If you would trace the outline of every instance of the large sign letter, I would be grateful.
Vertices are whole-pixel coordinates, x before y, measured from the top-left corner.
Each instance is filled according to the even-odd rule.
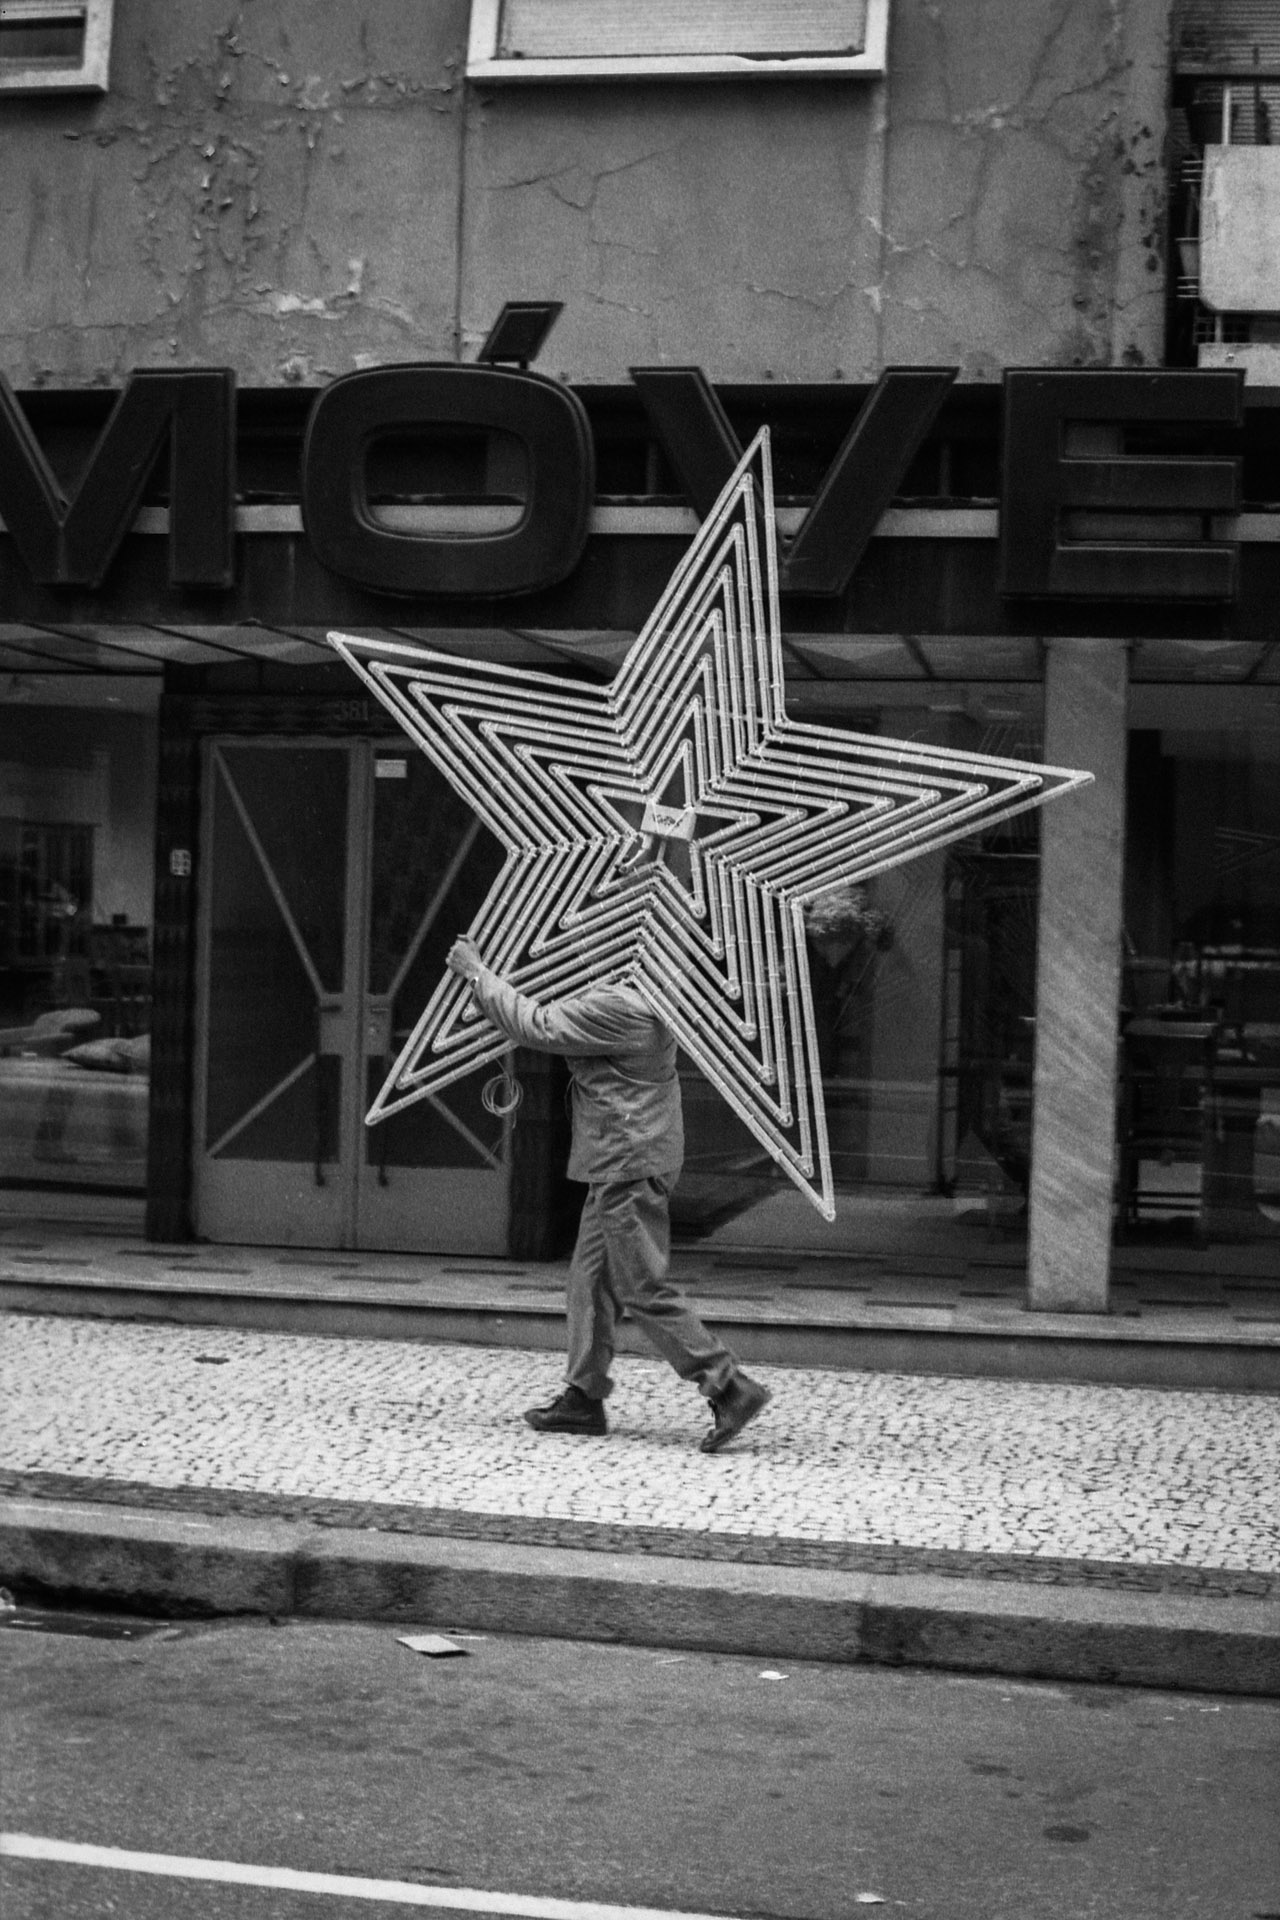
[[[132,373],[102,432],[74,497],[68,502],[8,382],[0,374],[0,515],[34,579],[44,585],[99,586],[136,514],[155,463],[167,443],[170,449],[170,576],[176,585],[225,587],[232,584],[234,572],[235,374],[228,369],[191,371],[143,370]]]
[[[431,364],[377,369],[342,376],[320,394],[312,413],[303,450],[302,503],[304,526],[319,558],[334,571],[373,590],[408,595],[491,596],[533,592],[558,582],[575,568],[584,547],[594,489],[594,457],[589,425],[582,403],[567,387],[538,375],[493,367]],[[395,531],[376,522],[368,500],[366,470],[369,448],[380,437],[430,432],[441,426],[504,431],[524,443],[528,477],[523,515],[513,529],[494,535],[428,535]]]
[[[1238,426],[1242,421],[1243,374],[1227,370],[1145,372],[1133,371],[1010,371],[1005,374],[1003,491],[1001,521],[1001,591],[1007,595],[1131,599],[1231,598],[1235,592],[1237,555],[1235,544],[1187,538],[1185,527],[1170,519],[1167,540],[1153,539],[1149,524],[1133,537],[1100,537],[1107,530],[1073,525],[1067,515],[1193,515],[1237,512],[1240,499],[1240,461],[1232,458],[1072,453],[1067,443],[1067,425],[1177,424]]]
[[[844,592],[880,519],[929,431],[956,376],[956,369],[886,368],[861,407],[781,564],[780,586],[786,592],[833,596]],[[741,457],[740,444],[713,388],[699,368],[654,369],[634,368],[630,371],[652,424],[696,512],[705,517]]]

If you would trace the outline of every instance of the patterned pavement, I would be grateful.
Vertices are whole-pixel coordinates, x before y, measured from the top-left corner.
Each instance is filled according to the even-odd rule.
[[[23,1489],[254,1510],[324,1502],[366,1524],[761,1559],[895,1554],[956,1571],[975,1560],[1054,1572],[1060,1568],[1240,1575],[1246,1591],[1272,1591],[1280,1574],[1280,1402],[1256,1395],[783,1368],[760,1368],[775,1401],[732,1449],[710,1459],[696,1450],[707,1416],[698,1395],[658,1361],[621,1359],[606,1440],[535,1435],[519,1418],[522,1408],[557,1391],[560,1367],[551,1353],[11,1314],[0,1321],[0,1458],[7,1487]]]

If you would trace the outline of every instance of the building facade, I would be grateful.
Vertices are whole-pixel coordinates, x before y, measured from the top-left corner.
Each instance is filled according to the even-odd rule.
[[[326,649],[331,627],[602,681],[626,654],[736,451],[767,424],[778,486],[789,712],[862,731],[1091,769],[1087,793],[884,875],[811,932],[810,958],[840,1202],[834,1227],[807,1209],[696,1073],[686,1076],[689,1158],[674,1209],[680,1232],[726,1248],[782,1250],[848,1285],[884,1270],[1024,1265],[1032,1307],[1105,1311],[1114,1277],[1144,1262],[1176,1275],[1275,1269],[1280,1207],[1280,293],[1275,282],[1280,33],[1268,6],[1135,0],[823,0],[811,7],[712,5],[682,28],[571,0],[393,0],[362,10],[291,0],[87,0],[80,14],[0,1],[0,462],[0,1176],[9,1206],[142,1209],[155,1238],[539,1256],[559,1251],[571,1223],[558,1070],[522,1057],[519,1116],[491,1114],[471,1081],[372,1130],[361,1115],[496,870],[497,847]]]

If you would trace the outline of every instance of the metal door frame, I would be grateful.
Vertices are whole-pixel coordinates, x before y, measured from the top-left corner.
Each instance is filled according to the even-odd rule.
[[[423,1178],[441,1181],[441,1196],[455,1201],[451,1252],[504,1252],[508,1201],[495,1224],[489,1199],[477,1210],[466,1189],[495,1175],[509,1181],[510,1123],[505,1124],[497,1161],[446,1106],[443,1117],[486,1158],[487,1168],[400,1169],[401,1203],[379,1207],[377,1155],[369,1153],[363,1116],[368,1041],[380,1017],[389,1018],[397,987],[470,851],[479,826],[464,838],[440,878],[386,994],[373,995],[369,978],[373,871],[370,854],[375,826],[377,757],[405,744],[393,738],[336,738],[331,735],[236,735],[216,732],[202,739],[201,871],[209,878],[198,905],[196,1010],[192,1126],[193,1210],[198,1235],[208,1238],[212,1151],[225,1146],[323,1053],[336,1054],[341,1063],[336,1159],[315,1167],[304,1161],[240,1162],[245,1218],[231,1231],[219,1220],[217,1238],[226,1243],[281,1243],[353,1250],[373,1244],[416,1245],[413,1226],[422,1220]],[[258,861],[261,873],[317,996],[317,1049],[210,1146],[206,1145],[213,906],[215,796],[219,779]],[[326,993],[222,752],[238,748],[330,750],[347,756],[346,861],[343,885],[342,989]],[[252,1168],[278,1168],[279,1218],[275,1218],[266,1175],[258,1192]],[[296,1223],[304,1215],[323,1218],[323,1231],[314,1232]],[[310,1209],[308,1181],[327,1197]],[[287,1167],[297,1170],[296,1194],[289,1200]]]
[[[281,1082],[212,1146],[206,1144],[214,859],[214,805],[222,749],[322,749],[346,756],[347,774],[342,991],[325,993],[295,925],[291,911],[233,781],[231,768],[222,761],[221,778],[259,863],[259,867],[316,992],[318,1012],[317,1046],[295,1073],[300,1074],[323,1053],[327,1012],[342,1041],[337,1160],[314,1165],[309,1176],[318,1192],[333,1184],[327,1203],[320,1207],[329,1231],[315,1240],[252,1230],[263,1211],[261,1204],[248,1207],[243,1238],[249,1243],[276,1238],[283,1244],[306,1244],[350,1248],[354,1243],[356,1207],[355,1181],[348,1177],[334,1182],[334,1174],[353,1166],[361,1118],[349,1093],[360,1037],[359,1005],[352,984],[360,977],[363,918],[352,910],[353,900],[368,883],[362,854],[368,838],[359,834],[367,787],[358,779],[359,751],[364,742],[321,735],[233,735],[217,733],[202,739],[201,870],[209,879],[198,905],[197,979],[193,1105],[193,1209],[197,1233],[205,1238],[208,1170],[215,1149],[224,1146],[283,1092],[289,1081]],[[257,1165],[306,1167],[308,1162],[267,1162]]]

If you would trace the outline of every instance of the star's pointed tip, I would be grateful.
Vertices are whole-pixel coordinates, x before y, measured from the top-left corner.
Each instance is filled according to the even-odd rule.
[[[1095,783],[1095,774],[1089,770],[1048,767],[1042,769],[1042,777],[1047,790],[1046,797],[1052,797]]]
[[[741,489],[743,481],[749,479],[768,494],[772,486],[770,429],[767,425],[761,427],[744,450],[710,514],[704,522],[704,528],[721,513],[728,510]]]
[[[828,1224],[834,1223],[837,1211],[834,1196],[831,1191],[824,1186],[820,1187],[807,1181],[798,1181],[799,1189],[810,1202],[814,1208]]]

